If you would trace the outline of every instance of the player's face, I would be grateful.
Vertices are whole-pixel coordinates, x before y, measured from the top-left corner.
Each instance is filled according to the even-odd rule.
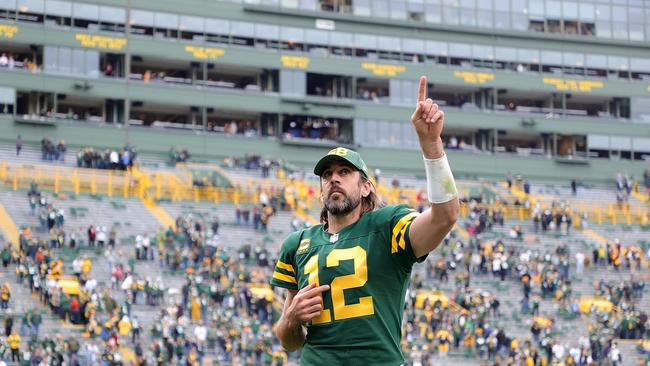
[[[321,176],[321,200],[324,204],[326,209],[333,215],[344,215],[350,213],[360,205],[362,197],[362,182],[360,172],[349,164],[334,162],[328,168],[324,170]]]

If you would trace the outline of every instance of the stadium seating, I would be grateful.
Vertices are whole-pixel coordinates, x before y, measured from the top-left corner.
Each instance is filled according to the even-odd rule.
[[[587,300],[599,294],[595,286],[599,281],[616,286],[634,276],[647,284],[648,274],[623,266],[618,270],[593,264],[585,268],[582,274],[575,274],[575,254],[581,252],[590,259],[593,250],[620,238],[623,247],[638,246],[645,252],[650,247],[645,230],[638,224],[621,224],[590,222],[585,230],[575,223],[569,232],[564,225],[561,229],[536,230],[528,209],[522,212],[522,206],[494,204],[500,200],[512,201],[522,197],[520,192],[512,192],[498,182],[480,181],[459,181],[463,201],[463,215],[447,244],[432,254],[426,263],[415,267],[414,273],[423,289],[437,289],[451,298],[454,307],[453,314],[462,309],[454,297],[462,294],[462,263],[451,255],[458,239],[465,248],[478,241],[496,246],[500,241],[507,252],[513,250],[517,258],[525,252],[553,255],[560,246],[569,251],[571,300],[563,303],[551,297],[539,299],[539,313],[535,316],[521,312],[522,284],[514,268],[502,281],[494,274],[472,274],[469,290],[499,300],[499,316],[488,316],[490,326],[504,331],[507,336],[523,341],[530,338],[532,324],[540,319],[553,319],[551,334],[554,341],[575,347],[583,337],[587,337],[597,318],[593,314],[572,315],[562,306]],[[282,241],[297,225],[316,223],[318,182],[283,173],[261,178],[259,170],[225,168],[221,173],[239,190],[250,196],[251,202],[231,201],[237,197],[224,195],[217,205],[211,197],[200,195],[181,201],[162,199],[152,204],[178,222],[200,222],[207,238],[235,257],[242,255],[242,247],[269,250],[271,265]],[[84,242],[88,226],[114,228],[119,232],[116,250],[110,256],[102,250],[88,248],[82,243],[79,249],[54,249],[54,257],[63,259],[65,274],[73,271],[72,261],[79,255],[84,255],[94,261],[89,276],[100,280],[100,286],[111,287],[111,265],[131,263],[139,236],[155,237],[167,229],[136,194],[127,198],[98,194],[90,196],[86,193],[76,194],[62,185],[59,193],[44,192],[54,206],[65,211],[64,230],[78,231]],[[156,260],[135,260],[136,282],[160,277],[169,292],[164,296],[167,306],[178,301],[192,273],[185,267],[174,270]],[[437,342],[415,337],[409,344],[410,363],[421,357],[434,363],[447,362],[462,365],[471,365],[482,362],[475,349],[466,346],[452,347],[446,355],[437,353]],[[573,207],[601,203],[604,196],[614,197],[614,189],[594,188],[582,190],[576,198],[560,184],[532,185],[533,198],[546,202],[563,202]],[[14,190],[11,177],[5,177],[0,194],[0,201],[18,226],[31,228],[34,236],[47,238],[47,234],[39,231],[39,218],[31,215],[25,189]],[[279,210],[271,217],[266,231],[253,228],[252,212],[248,223],[244,223],[241,211],[238,224],[237,211],[260,203],[260,191],[271,196],[275,205],[287,201],[275,199],[285,197],[288,186],[297,206],[287,205],[287,211]],[[406,202],[417,205],[417,195],[424,183],[419,178],[399,176],[400,188],[379,184],[378,188],[389,203]],[[28,305],[43,310],[42,334],[57,334],[58,318],[32,296],[24,285],[12,284],[12,310],[17,313],[22,312],[14,300],[25,298]],[[145,338],[150,337],[150,331],[159,321],[160,309],[147,304],[141,299],[131,305],[131,314],[136,316]],[[481,207],[504,210],[505,216],[503,226],[493,222],[490,228],[474,236]],[[154,177],[158,174],[177,174],[184,171],[185,167],[170,168],[145,157],[140,158],[142,174]],[[449,282],[440,282],[436,266],[441,259],[449,266]],[[621,339],[620,348],[626,358],[635,357],[635,344]],[[635,300],[637,309],[650,309],[650,295]],[[39,155],[27,150],[27,158],[34,167],[42,164]],[[112,290],[112,295],[119,304],[128,299],[127,292]],[[217,360],[226,356],[215,348],[206,352],[205,357]],[[219,221],[218,237],[210,238],[214,221]],[[272,296],[276,310],[281,304],[281,291]],[[0,156],[12,163],[18,161],[0,148]],[[97,186],[106,186],[106,176],[96,175]],[[129,357],[133,344],[126,343],[121,353]],[[84,333],[85,328],[64,322],[71,329]],[[643,211],[643,204],[632,198],[630,204]],[[4,276],[14,278],[10,267],[2,271]],[[261,268],[265,276],[269,276],[272,267]],[[247,259],[245,266],[255,273],[254,266]],[[521,235],[512,237],[515,226]],[[482,201],[483,205],[472,202],[472,197]],[[644,272],[649,263],[643,259]],[[534,286],[533,293],[538,293],[540,289]]]

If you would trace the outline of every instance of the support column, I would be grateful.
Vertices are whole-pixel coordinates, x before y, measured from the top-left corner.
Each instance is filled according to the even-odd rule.
[[[206,132],[207,128],[207,108],[204,104],[201,109],[202,115],[202,131],[205,132]]]
[[[125,62],[126,91],[124,101],[124,113],[123,124],[125,136],[125,145],[130,145],[129,130],[130,111],[131,107],[130,92],[129,84],[130,86],[131,62],[131,44],[130,40],[131,20],[131,0],[127,0],[126,18],[125,31],[127,39],[126,50],[124,58]]]
[[[576,142],[576,136],[574,135],[571,140],[572,144],[572,153],[574,157],[577,157]]]

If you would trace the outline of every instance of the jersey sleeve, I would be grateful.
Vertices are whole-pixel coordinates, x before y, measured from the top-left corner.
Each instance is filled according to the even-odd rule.
[[[297,233],[291,233],[283,243],[276,264],[270,284],[273,286],[283,287],[292,290],[298,290],[297,279],[296,275],[297,271],[297,267],[295,263],[295,256],[298,244],[299,236]]]
[[[385,208],[388,209],[386,221],[389,223],[390,251],[390,255],[399,263],[407,267],[411,266],[415,263],[419,263],[424,261],[428,254],[418,258],[414,254],[409,237],[410,228],[413,221],[419,214],[416,210],[410,208],[406,205],[399,205],[395,206],[389,206]]]

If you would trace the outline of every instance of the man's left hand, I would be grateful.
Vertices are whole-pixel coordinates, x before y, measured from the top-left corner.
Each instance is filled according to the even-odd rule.
[[[424,153],[427,158],[436,158],[442,155],[442,142],[440,138],[444,123],[444,112],[440,110],[438,105],[434,103],[431,98],[426,98],[427,90],[427,76],[421,76],[419,82],[418,96],[416,108],[411,117],[411,121],[414,126]]]

